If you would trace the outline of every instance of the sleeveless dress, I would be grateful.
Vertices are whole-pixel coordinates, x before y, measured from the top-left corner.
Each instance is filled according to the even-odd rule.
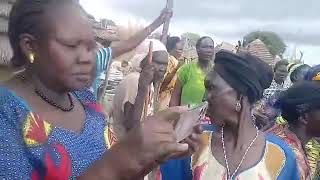
[[[266,135],[266,141],[265,150],[259,162],[251,168],[237,174],[234,178],[234,180],[248,180],[246,179],[255,180],[296,180],[300,179],[299,169],[297,167],[295,156],[292,150],[280,139],[272,135]],[[179,180],[226,180],[226,168],[218,162],[212,154],[211,147],[211,140],[212,132],[205,132],[202,136],[204,146],[195,154],[190,158],[178,160],[170,161],[163,165],[161,170],[162,176],[162,180],[168,180],[172,179]]]
[[[88,91],[72,92],[82,104],[85,110],[86,117],[84,126],[80,134],[61,128],[53,126],[45,120],[51,117],[41,117],[34,113],[26,101],[12,92],[5,88],[0,87],[0,179],[30,179],[34,180],[43,179],[55,179],[60,180],[75,179],[104,154],[114,139],[108,128],[100,107],[96,105],[94,95]]]

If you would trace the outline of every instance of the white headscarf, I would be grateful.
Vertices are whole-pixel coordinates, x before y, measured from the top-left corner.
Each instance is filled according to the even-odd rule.
[[[135,50],[135,55],[130,59],[132,60],[128,61],[132,63],[133,71],[140,72],[141,70],[141,69],[140,65],[143,60],[144,59],[145,59],[149,52],[150,41],[151,42],[153,43],[153,48],[152,52],[163,51],[167,52],[167,50],[164,44],[158,40],[154,39],[145,39]]]

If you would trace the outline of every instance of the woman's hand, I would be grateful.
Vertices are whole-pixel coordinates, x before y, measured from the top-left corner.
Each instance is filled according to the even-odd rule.
[[[163,24],[166,20],[172,18],[173,14],[173,11],[167,8],[166,8],[162,10],[160,15],[154,22],[154,24],[158,27]]]
[[[120,180],[141,179],[159,165],[164,162],[170,159],[179,158],[190,155],[196,151],[200,146],[200,135],[202,131],[200,127],[196,127],[194,133],[182,142],[178,144],[173,127],[174,123],[179,120],[180,114],[186,110],[186,108],[180,107],[174,107],[148,118],[140,125],[132,129],[124,139],[118,142],[107,152],[105,154],[102,159],[96,162],[80,179],[95,179]]]
[[[128,135],[126,140],[127,144],[131,147],[130,150],[132,154],[136,154],[139,159],[148,166],[152,167],[157,165],[170,159],[189,155],[197,150],[200,143],[200,136],[199,136],[202,132],[200,127],[196,127],[194,132],[191,136],[181,143],[177,143],[175,132],[173,127],[176,121],[180,120],[180,114],[187,109],[183,107],[174,107],[160,113],[154,116],[150,117],[138,127],[133,129]]]
[[[143,68],[141,73],[140,74],[139,83],[139,87],[140,91],[141,89],[145,90],[148,86],[150,86],[154,78],[154,74],[155,70],[154,66],[151,64],[145,64]]]

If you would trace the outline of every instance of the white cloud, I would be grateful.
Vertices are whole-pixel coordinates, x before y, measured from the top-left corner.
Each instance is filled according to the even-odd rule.
[[[291,47],[293,43],[304,52],[304,58],[307,63],[314,64],[320,63],[317,59],[320,57],[320,15],[318,11],[320,8],[320,0],[310,0],[306,1],[298,0],[260,0],[256,1],[252,0],[230,0],[226,1],[210,0],[203,0],[199,1],[189,0],[175,0],[174,9],[174,15],[170,29],[171,34],[178,35],[186,31],[198,33],[202,35],[209,35],[213,37],[216,42],[226,41],[234,43],[248,33],[255,30],[267,30],[277,32]],[[124,1],[114,0],[80,0],[85,9],[97,18],[106,18],[114,20],[118,24],[126,25],[130,21],[145,25],[158,16],[161,10],[165,5],[166,0],[128,0]]]

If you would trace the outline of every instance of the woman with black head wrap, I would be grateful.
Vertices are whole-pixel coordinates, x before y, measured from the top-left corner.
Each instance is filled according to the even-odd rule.
[[[319,137],[320,135],[320,84],[316,82],[309,82],[305,81],[296,84],[286,91],[281,94],[275,105],[281,110],[281,116],[280,118],[284,119],[287,123],[286,127],[280,126],[275,126],[270,131],[280,137],[288,143],[294,151],[296,155],[298,162],[300,172],[304,173],[304,177],[311,177],[311,179],[318,179],[318,170],[317,165],[320,159],[320,144],[314,139],[311,137]]]
[[[263,91],[270,86],[273,78],[273,73],[271,67],[259,59],[249,54],[245,53],[236,54],[226,51],[221,51],[216,54],[214,69],[208,75],[205,81],[205,86],[207,91],[209,108],[207,113],[215,119],[212,122],[216,127],[214,131],[203,134],[204,146],[192,158],[192,167],[194,180],[230,179],[248,179],[252,180],[265,179],[281,179],[288,180],[301,179],[297,169],[296,160],[293,152],[281,139],[271,135],[267,135],[259,131],[255,125],[255,120],[252,115],[253,105],[263,97]],[[171,167],[169,168],[177,173],[180,169]],[[191,168],[186,167],[184,172]]]

